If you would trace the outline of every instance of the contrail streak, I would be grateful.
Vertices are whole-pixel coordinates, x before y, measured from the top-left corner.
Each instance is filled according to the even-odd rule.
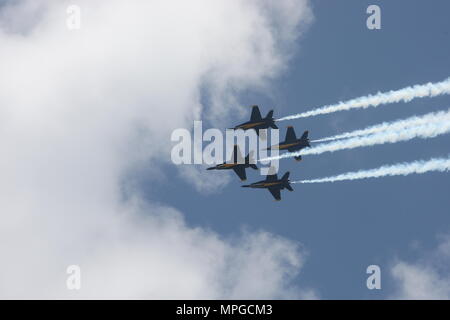
[[[303,155],[315,155],[327,152],[334,152],[339,150],[352,149],[359,147],[371,146],[388,143],[393,143],[410,140],[414,138],[432,138],[450,132],[450,122],[448,118],[450,111],[448,111],[444,114],[443,120],[438,117],[432,121],[418,126],[408,127],[396,130],[388,130],[364,136],[359,136],[342,140],[332,141],[334,142],[320,144],[311,148],[305,149],[298,152],[288,153],[281,155],[258,160],[260,161],[267,161],[292,157]]]
[[[338,104],[328,105],[315,109],[301,113],[281,118],[276,120],[277,121],[291,120],[295,119],[308,117],[340,111],[361,108],[376,107],[384,104],[400,102],[408,102],[416,98],[433,97],[445,94],[450,94],[450,78],[449,78],[441,82],[423,84],[382,93],[380,92],[374,95],[370,95],[357,98],[343,102],[339,102]]]
[[[348,180],[354,180],[372,178],[377,178],[387,176],[403,175],[404,176],[412,174],[421,174],[432,171],[446,172],[450,170],[450,158],[436,158],[425,161],[425,160],[416,161],[408,163],[401,163],[392,165],[388,165],[373,169],[367,170],[362,170],[354,172],[350,172],[334,176],[317,179],[307,180],[291,181],[291,183],[317,183],[332,182]]]
[[[397,131],[406,128],[410,127],[423,125],[431,122],[440,121],[450,121],[450,113],[447,111],[441,111],[439,112],[430,113],[420,116],[414,116],[409,118],[398,120],[391,122],[386,122],[368,127],[364,129],[347,132],[333,136],[315,140],[310,141],[313,142],[320,142],[331,141],[358,136],[366,135],[381,132],[388,130],[393,130]]]

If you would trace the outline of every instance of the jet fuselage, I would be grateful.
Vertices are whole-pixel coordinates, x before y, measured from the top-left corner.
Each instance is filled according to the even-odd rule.
[[[287,143],[285,142],[281,143],[277,145],[271,146],[270,149],[286,150],[287,148],[290,152],[294,151],[298,151],[304,148],[309,147],[309,142],[304,139],[299,139],[295,141]]]
[[[269,119],[268,120],[252,121],[250,121],[240,124],[233,128],[235,130],[241,129],[245,131],[246,130],[252,129],[259,130],[267,129],[273,125],[273,120]]]
[[[256,182],[249,185],[245,185],[241,187],[257,188],[261,188],[278,187],[281,189],[282,189],[286,188],[284,187],[285,181],[281,180],[274,181],[268,182],[265,180],[257,182]]]
[[[256,165],[252,159],[252,152],[246,158],[242,158],[239,149],[235,144],[232,156],[230,162],[223,163],[212,167],[207,168],[207,170],[225,170],[232,169],[239,177],[242,181],[246,180],[246,168],[258,169]]]

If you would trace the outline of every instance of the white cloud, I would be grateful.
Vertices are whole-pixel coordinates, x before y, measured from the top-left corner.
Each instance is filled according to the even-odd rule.
[[[228,102],[238,100],[239,89],[262,88],[284,68],[288,49],[299,32],[297,27],[311,20],[306,0],[272,2],[268,1],[195,1],[171,3],[164,1],[76,1],[82,11],[82,25],[79,31],[68,31],[65,26],[67,1],[17,1],[13,6],[1,7],[0,40],[0,178],[0,298],[70,298],[74,297],[137,298],[233,298],[314,297],[314,293],[289,285],[304,261],[304,250],[291,241],[260,231],[245,232],[238,236],[224,239],[213,231],[186,225],[182,214],[166,204],[144,203],[128,179],[130,171],[150,166],[150,178],[161,179],[160,172],[170,159],[170,133],[173,128],[190,126],[191,120],[205,114],[212,120],[233,110]],[[66,266],[79,263],[82,270],[82,291],[70,292],[65,288]],[[214,104],[207,108],[201,104],[201,88],[205,88]]]
[[[435,251],[427,255],[418,261],[412,263],[399,260],[393,266],[391,270],[392,277],[396,283],[396,291],[391,298],[402,299],[450,299],[450,272],[448,267],[450,263],[450,236],[444,236],[440,238],[440,243]]]
[[[207,194],[218,192],[220,188],[226,185],[230,182],[231,178],[228,172],[219,172],[221,171],[214,172],[214,179],[211,178],[211,173],[205,170],[206,166],[194,167],[196,166],[181,166],[180,169],[180,176],[188,181],[193,184],[196,189],[200,192]]]

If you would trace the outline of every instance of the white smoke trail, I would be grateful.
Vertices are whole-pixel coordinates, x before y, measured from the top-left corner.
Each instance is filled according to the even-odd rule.
[[[380,92],[374,95],[370,95],[357,98],[336,104],[332,105],[328,105],[305,112],[277,119],[277,121],[291,120],[335,112],[359,108],[377,107],[377,106],[390,103],[402,102],[408,102],[415,98],[433,97],[445,94],[450,94],[450,78],[449,78],[441,82],[435,83],[429,83],[422,85],[416,85],[414,86],[382,93]]]
[[[386,131],[364,136],[360,136],[321,144],[312,148],[304,149],[298,152],[287,153],[282,155],[270,157],[258,160],[261,161],[267,161],[292,157],[303,155],[315,155],[327,152],[335,152],[335,151],[375,145],[405,141],[415,138],[432,138],[450,132],[450,122],[449,118],[450,111],[447,111],[441,120],[437,116],[434,120],[430,118],[428,123],[417,126],[408,127],[395,130],[386,129]]]
[[[377,178],[387,176],[403,175],[404,176],[411,174],[421,174],[432,171],[446,172],[450,170],[450,158],[435,158],[426,161],[424,160],[416,161],[409,163],[402,163],[384,166],[374,169],[366,170],[362,170],[354,172],[350,172],[334,176],[317,179],[307,180],[292,181],[289,183],[317,183],[332,182],[348,180],[353,180],[371,178]]]
[[[312,140],[313,143],[318,142],[332,141],[341,139],[348,138],[365,135],[372,134],[389,130],[393,130],[397,131],[408,127],[417,126],[423,125],[438,120],[442,121],[446,120],[450,120],[450,113],[447,111],[441,111],[439,112],[430,113],[420,116],[414,116],[409,118],[398,120],[391,122],[386,122],[368,127],[364,129],[347,132],[333,136],[315,140]]]

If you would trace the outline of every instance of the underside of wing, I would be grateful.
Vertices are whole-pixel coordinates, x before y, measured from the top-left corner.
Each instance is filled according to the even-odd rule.
[[[233,168],[234,172],[237,174],[242,181],[246,180],[246,172],[244,167],[242,166],[236,166],[234,167]]]
[[[268,189],[272,195],[277,201],[281,200],[281,198],[280,189],[278,188],[273,187],[269,187]]]

